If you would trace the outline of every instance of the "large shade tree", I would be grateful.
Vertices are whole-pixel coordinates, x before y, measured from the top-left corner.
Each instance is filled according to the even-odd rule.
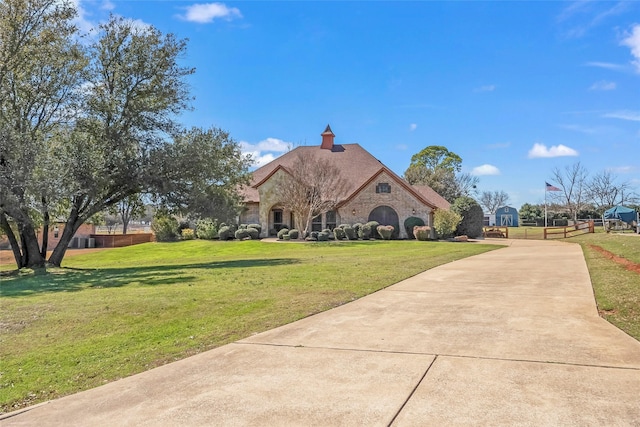
[[[43,267],[46,261],[59,266],[70,241],[80,225],[93,216],[138,193],[145,192],[158,195],[167,190],[189,190],[184,186],[166,184],[177,175],[169,173],[175,166],[167,166],[174,139],[180,140],[193,131],[182,131],[176,120],[177,114],[187,108],[190,97],[185,79],[195,70],[178,65],[178,58],[185,53],[186,42],[161,33],[153,27],[141,27],[125,19],[114,17],[100,26],[88,45],[78,45],[79,35],[71,23],[76,11],[68,2],[57,0],[5,0],[0,3],[0,161],[0,225],[10,241],[18,267]],[[175,162],[188,165],[178,181],[184,176],[213,183],[226,181],[225,170],[206,170],[195,173],[194,169],[216,162],[204,155],[189,162]],[[41,223],[46,227],[52,216],[65,222],[61,237],[51,256],[46,260],[47,242],[39,243],[36,232]],[[234,177],[246,175],[246,167],[241,161],[230,174]]]
[[[445,146],[429,146],[412,156],[410,165],[404,174],[404,178],[412,185],[426,185],[430,187],[444,198],[451,203],[460,196],[470,196],[475,193],[479,179],[467,173],[461,172],[462,166],[462,158],[458,155],[450,151]]]

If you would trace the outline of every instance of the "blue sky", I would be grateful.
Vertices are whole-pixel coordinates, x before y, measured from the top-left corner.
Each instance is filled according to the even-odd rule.
[[[292,146],[320,144],[320,134],[329,122],[336,136],[336,143],[358,143],[401,176],[415,153],[430,145],[443,145],[463,158],[463,171],[480,176],[479,191],[505,190],[512,206],[544,201],[544,181],[553,182],[551,171],[579,162],[593,174],[609,169],[640,192],[640,2],[537,2],[446,2],[424,1],[400,2],[364,2],[250,1],[215,3],[180,1],[155,1],[75,0],[80,12],[77,25],[86,30],[114,13],[190,40],[183,64],[197,68],[189,82],[194,96],[193,109],[180,119],[186,126],[219,127],[230,132],[261,163],[277,157]]]

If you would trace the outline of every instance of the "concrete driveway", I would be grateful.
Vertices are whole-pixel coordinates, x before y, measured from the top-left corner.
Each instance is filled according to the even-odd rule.
[[[640,425],[640,343],[598,317],[585,260],[578,245],[558,242],[510,240],[505,248],[440,266],[352,303],[252,337],[94,389],[49,402],[16,414],[6,414],[1,426],[209,426],[215,425],[332,426],[554,425]]]

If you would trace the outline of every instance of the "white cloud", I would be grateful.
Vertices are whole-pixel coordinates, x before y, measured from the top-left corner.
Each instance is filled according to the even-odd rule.
[[[180,15],[179,17],[187,21],[199,23],[210,23],[217,19],[222,19],[231,20],[235,18],[243,18],[240,10],[234,7],[229,7],[222,3],[207,3],[205,4],[195,4],[185,8],[186,11],[184,15]]]
[[[77,16],[73,20],[73,22],[79,30],[83,33],[87,33],[94,29],[98,25],[89,19],[87,11],[82,7],[82,0],[71,0],[71,3],[77,12]]]
[[[604,91],[615,90],[617,86],[615,82],[603,81],[598,81],[591,85],[590,89],[588,90],[595,91]]]
[[[259,167],[263,166],[272,161],[277,157],[270,153],[261,156],[257,156],[253,157],[254,163],[253,161],[254,166]]]
[[[598,128],[591,128],[578,125],[568,124],[564,125],[559,125],[560,128],[585,134],[594,134],[598,132]]]
[[[283,153],[291,150],[293,144],[284,141],[276,138],[267,138],[255,144],[251,144],[245,141],[239,143],[242,153],[246,155],[251,155],[253,162],[253,166],[260,167],[272,161]]]
[[[612,63],[603,62],[591,61],[593,62],[588,62],[584,64],[587,66],[601,68],[612,70],[618,70],[616,71],[622,70],[625,68],[623,65]]]
[[[485,85],[474,89],[474,92],[490,92],[494,91],[497,87],[496,85]]]
[[[103,10],[111,11],[115,9],[115,4],[113,3],[109,0],[105,0],[100,7]]]
[[[569,27],[565,32],[566,36],[572,38],[579,38],[584,36],[593,29],[600,26],[611,17],[625,13],[629,9],[628,2],[618,1],[612,6],[608,6],[615,2],[596,2],[588,0],[579,0],[572,3],[566,8],[562,12],[557,18],[557,21]]]
[[[413,123],[411,125],[410,123],[409,130],[411,131],[415,131],[417,128],[417,124]]]
[[[406,151],[408,148],[409,147],[405,144],[397,144],[395,148],[400,151]]]
[[[620,110],[622,111],[618,111],[609,113],[603,115],[603,117],[608,118],[615,118],[624,120],[635,121],[640,121],[640,111]]]
[[[251,144],[245,141],[241,141],[240,144],[242,151],[256,151],[260,152],[264,151],[273,152],[277,152],[282,153],[291,150],[292,144],[276,138],[267,138],[255,144]]]
[[[471,174],[476,176],[495,175],[500,175],[500,170],[495,166],[488,164],[483,164],[472,169]]]
[[[571,148],[564,145],[560,144],[556,146],[552,146],[548,148],[546,145],[539,143],[535,143],[531,150],[527,153],[529,158],[548,158],[568,156],[578,156],[578,152]]]
[[[635,58],[632,63],[635,67],[637,72],[640,73],[640,24],[636,24],[633,28],[630,35],[626,38],[622,40],[621,44],[630,48],[632,56]]]

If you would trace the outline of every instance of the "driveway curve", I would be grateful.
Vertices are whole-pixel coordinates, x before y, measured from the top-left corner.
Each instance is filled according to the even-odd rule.
[[[400,426],[483,425],[640,425],[640,343],[599,317],[582,251],[579,245],[552,241],[509,240],[504,248],[436,267],[364,298],[309,318],[170,364],[113,383],[0,417],[1,426],[87,426],[332,425]]]

